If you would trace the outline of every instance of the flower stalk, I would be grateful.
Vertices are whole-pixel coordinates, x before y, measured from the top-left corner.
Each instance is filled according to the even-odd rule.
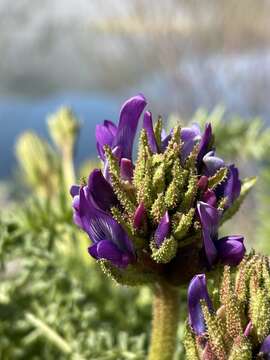
[[[152,335],[149,351],[148,360],[169,360],[173,359],[177,337],[177,332],[179,316],[179,305],[180,301],[179,294],[179,289],[173,287],[163,282],[164,283],[156,283],[154,288],[153,303]]]

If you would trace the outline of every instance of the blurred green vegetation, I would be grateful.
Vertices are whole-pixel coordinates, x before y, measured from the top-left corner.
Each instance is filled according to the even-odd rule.
[[[79,133],[80,125],[71,111],[67,109],[62,109],[50,119],[48,129],[52,140],[50,144],[32,132],[23,133],[17,142],[16,150],[21,176],[27,189],[23,201],[16,201],[2,211],[0,219],[0,358],[4,360],[17,359],[91,359],[104,360],[145,359],[151,320],[151,289],[146,287],[138,288],[119,287],[106,277],[87,253],[88,238],[72,224],[71,200],[68,191],[70,185],[76,181],[74,166],[74,151]],[[227,224],[226,229],[245,234],[250,245],[269,253],[270,247],[267,240],[270,233],[268,218],[270,207],[270,193],[268,184],[270,180],[270,129],[259,119],[242,119],[238,117],[228,117],[220,106],[210,114],[202,110],[198,111],[190,121],[202,124],[209,120],[213,124],[218,154],[240,166],[242,177],[249,175],[259,175],[259,180],[255,190],[236,220]],[[183,350],[180,340],[186,316],[185,293],[184,288],[182,292],[181,319],[179,326],[179,342],[175,359],[184,359]],[[92,168],[99,166],[98,162],[89,160],[77,172],[78,178],[87,176]],[[178,116],[172,115],[169,120],[169,124],[182,119]]]

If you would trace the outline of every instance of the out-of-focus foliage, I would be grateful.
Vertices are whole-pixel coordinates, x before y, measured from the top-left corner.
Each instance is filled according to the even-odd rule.
[[[23,134],[17,145],[17,152],[22,175],[30,190],[24,203],[16,203],[14,208],[2,212],[0,226],[0,358],[5,360],[16,359],[95,359],[100,360],[145,359],[151,319],[151,292],[149,288],[134,289],[118,286],[107,279],[87,254],[88,238],[72,224],[71,200],[68,194],[68,187],[75,179],[73,155],[79,129],[79,123],[70,111],[62,110],[53,118],[58,128],[50,126],[50,133],[57,131],[57,136],[52,135],[56,148],[32,133]],[[218,108],[209,115],[200,109],[192,120],[203,124],[206,120],[213,123],[219,154],[228,159],[233,157],[246,175],[263,174],[252,202],[252,209],[247,212],[246,223],[255,220],[257,225],[254,231],[260,234],[255,240],[267,239],[270,229],[267,221],[270,195],[268,188],[270,178],[269,163],[270,131],[259,119],[247,121],[236,117],[227,119],[222,108]],[[69,143],[68,156],[64,155],[61,139],[56,137],[62,133],[73,137]],[[185,291],[183,291],[181,317],[183,321],[179,325],[179,339],[182,335],[186,315]],[[99,163],[88,161],[80,171],[80,176],[85,177]],[[176,359],[184,359],[183,350],[179,340]],[[266,248],[265,243],[261,242],[262,247]],[[69,128],[77,130],[69,132]]]

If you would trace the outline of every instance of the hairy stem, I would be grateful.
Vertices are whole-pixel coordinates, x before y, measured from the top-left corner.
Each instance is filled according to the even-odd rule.
[[[179,290],[170,286],[170,285],[163,283],[157,283],[154,290],[153,307],[153,313],[151,341],[148,358],[148,360],[172,360],[175,352],[176,341],[180,307]]]

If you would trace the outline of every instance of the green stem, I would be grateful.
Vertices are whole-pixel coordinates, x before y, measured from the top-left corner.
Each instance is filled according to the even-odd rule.
[[[180,305],[180,300],[179,289],[174,288],[167,284],[163,283],[156,284],[154,292],[153,305],[152,334],[150,347],[148,356],[148,360],[172,360],[175,352]]]

